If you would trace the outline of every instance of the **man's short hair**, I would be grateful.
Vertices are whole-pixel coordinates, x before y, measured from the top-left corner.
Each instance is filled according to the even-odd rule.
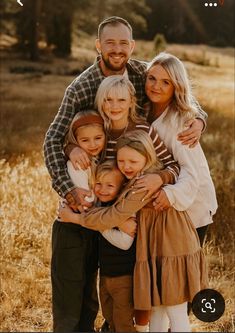
[[[131,35],[131,40],[133,37],[132,28],[128,21],[120,17],[116,16],[112,16],[107,18],[100,23],[98,27],[98,39],[100,39],[101,34],[105,26],[109,25],[112,26],[116,26],[120,24],[122,24],[126,26],[129,30]]]

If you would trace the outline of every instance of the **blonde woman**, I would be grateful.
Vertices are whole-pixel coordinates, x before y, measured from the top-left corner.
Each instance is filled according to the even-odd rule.
[[[212,222],[212,216],[216,213],[217,205],[215,190],[210,174],[208,164],[200,144],[191,149],[182,145],[177,141],[178,133],[188,127],[185,124],[196,117],[200,110],[199,105],[192,94],[189,80],[183,64],[178,58],[170,54],[165,53],[161,53],[153,59],[148,68],[145,89],[150,101],[148,107],[149,111],[148,118],[152,125],[160,134],[169,150],[170,150],[182,168],[189,172],[181,173],[177,182],[174,186],[165,186],[157,198],[156,208],[163,208],[171,205],[178,210],[187,210],[195,226],[198,230],[201,241],[203,243],[205,228],[203,228]]]
[[[158,194],[155,204],[156,209],[165,209],[171,206],[180,211],[187,211],[198,233],[202,246],[208,225],[213,222],[212,220],[217,208],[217,203],[215,191],[206,159],[200,144],[191,149],[186,146],[180,144],[177,138],[179,133],[186,128],[185,124],[196,117],[200,111],[200,107],[192,94],[189,80],[183,64],[178,58],[170,54],[165,53],[161,53],[154,58],[148,67],[145,89],[150,102],[148,106],[149,112],[148,120],[158,132],[164,141],[168,149],[170,150],[181,167],[181,172],[177,182],[174,186],[169,185],[165,186]],[[153,308],[150,324],[150,330],[158,332],[161,328],[166,329],[168,320],[167,312],[164,307]]]

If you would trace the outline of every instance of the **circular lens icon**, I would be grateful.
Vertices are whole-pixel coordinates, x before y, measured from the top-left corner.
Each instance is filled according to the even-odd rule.
[[[206,322],[213,322],[217,320],[223,315],[225,308],[225,302],[223,297],[218,291],[211,289],[204,289],[196,294],[193,299],[192,306],[192,310],[195,316],[200,320]]]

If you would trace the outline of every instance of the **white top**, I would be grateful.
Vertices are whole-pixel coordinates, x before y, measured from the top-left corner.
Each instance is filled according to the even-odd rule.
[[[212,217],[215,213],[218,207],[214,185],[211,178],[207,161],[200,144],[198,144],[193,149],[181,144],[181,142],[177,140],[177,134],[181,132],[184,128],[177,127],[177,118],[172,114],[171,119],[163,120],[167,111],[166,109],[163,114],[152,123],[152,125],[158,132],[161,138],[164,142],[169,151],[171,151],[175,159],[179,164],[181,169],[177,183],[173,185],[168,185],[164,186],[164,190],[172,206],[177,210],[182,211],[186,210],[196,228],[207,225],[213,222]]]
[[[117,229],[108,229],[102,232],[102,236],[113,245],[119,248],[124,250],[128,250],[131,246],[134,240],[134,238],[125,233],[124,232]],[[79,170],[74,169],[74,168],[70,160],[68,160],[67,163],[67,167],[69,175],[72,181],[77,187],[82,188],[86,190],[90,190],[89,186],[89,182],[91,179],[91,168],[89,167],[88,169],[84,170],[83,171],[80,167]],[[92,190],[92,196],[90,197],[85,197],[85,200],[89,202],[93,202],[95,200],[95,196]]]
[[[91,169],[89,166],[87,170],[82,170],[79,165],[78,167],[79,169],[78,170],[74,169],[74,168],[70,160],[69,161],[68,159],[67,164],[68,173],[72,181],[77,187],[82,188],[86,190],[90,191],[89,182],[90,181],[91,181],[92,174],[91,173]],[[91,197],[85,197],[85,200],[88,202],[92,202],[96,199],[95,198],[93,191]]]

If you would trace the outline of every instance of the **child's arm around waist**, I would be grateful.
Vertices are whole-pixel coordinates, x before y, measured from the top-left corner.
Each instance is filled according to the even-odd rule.
[[[60,204],[59,213],[61,219],[65,222],[71,222],[80,225],[89,229],[96,230],[101,232],[108,229],[121,226],[125,221],[151,201],[151,199],[142,200],[146,196],[146,192],[136,193],[134,186],[133,188],[130,188],[121,195],[121,199],[117,200],[112,206],[108,207],[93,208],[86,212],[79,214],[74,213],[68,206],[62,207]]]

